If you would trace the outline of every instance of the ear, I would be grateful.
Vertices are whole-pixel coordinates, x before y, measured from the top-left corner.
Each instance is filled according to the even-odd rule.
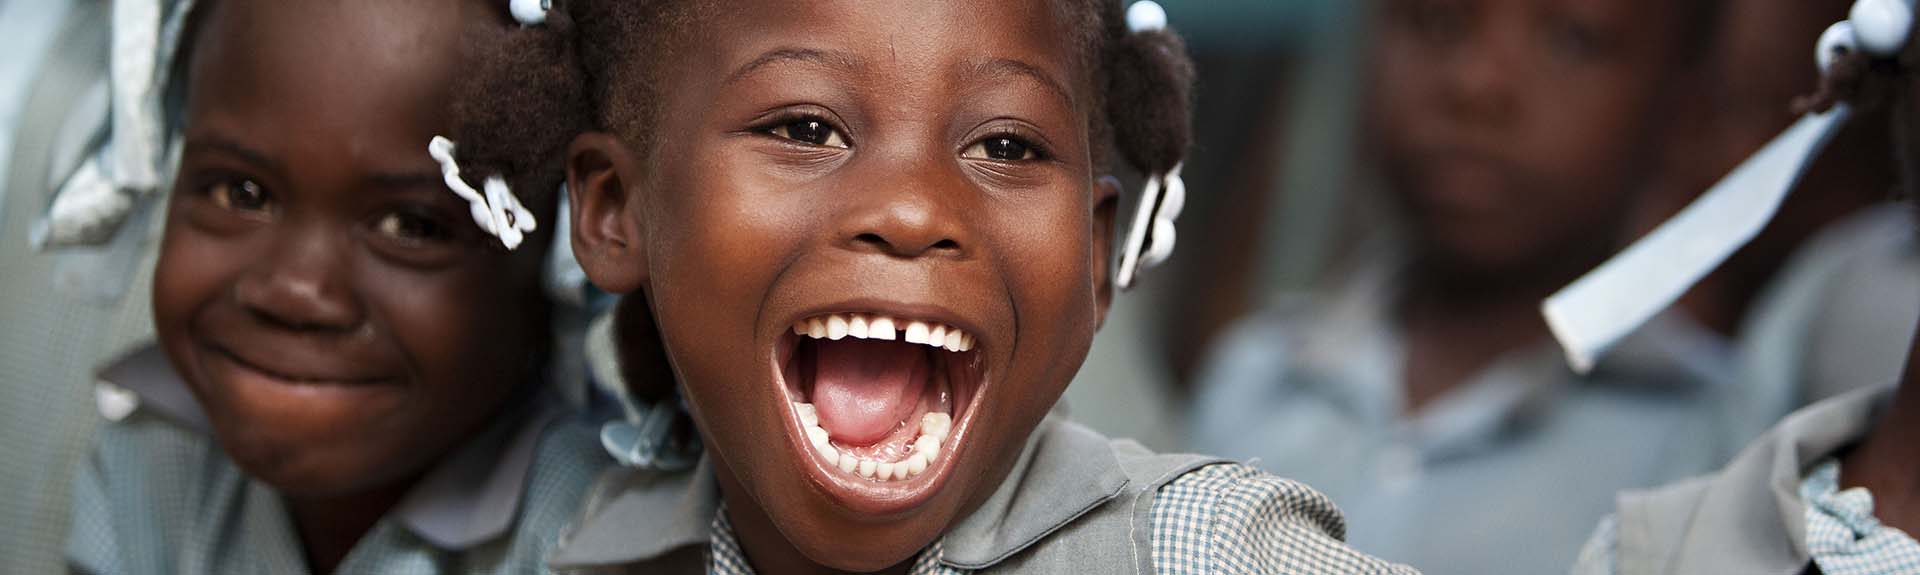
[[[1119,180],[1109,175],[1096,179],[1093,191],[1093,247],[1094,263],[1091,267],[1096,298],[1098,326],[1103,326],[1112,302],[1114,290],[1114,279],[1112,271],[1114,266],[1113,247],[1115,240],[1115,220],[1119,204],[1121,185]]]
[[[625,294],[637,291],[646,283],[648,266],[645,249],[642,200],[629,184],[641,181],[637,165],[631,152],[617,137],[602,133],[586,133],[576,137],[569,147],[566,160],[567,182],[572,222],[572,243],[575,255],[590,280],[598,287],[611,293]]]

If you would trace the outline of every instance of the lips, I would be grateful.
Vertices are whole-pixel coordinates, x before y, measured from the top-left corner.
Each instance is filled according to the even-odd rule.
[[[985,372],[981,341],[974,333],[951,322],[872,311],[815,314],[795,321],[779,342],[778,375],[792,412],[791,432],[820,484],[840,487],[845,499],[871,496],[897,502],[932,493],[966,435],[962,432],[972,403],[984,385]]]
[[[394,384],[400,378],[352,369],[354,366],[365,366],[373,363],[311,351],[303,351],[299,346],[264,346],[272,352],[237,351],[231,347],[212,343],[208,349],[215,355],[240,367],[281,383],[297,385],[341,385],[354,386]]]

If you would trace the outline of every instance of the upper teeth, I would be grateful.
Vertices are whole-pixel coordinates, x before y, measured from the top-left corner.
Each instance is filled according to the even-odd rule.
[[[816,339],[839,340],[849,336],[857,338],[892,341],[898,338],[910,343],[922,344],[955,352],[969,351],[976,345],[974,336],[958,328],[936,323],[896,319],[888,316],[865,314],[829,314],[806,319],[795,324],[792,329],[795,334]]]

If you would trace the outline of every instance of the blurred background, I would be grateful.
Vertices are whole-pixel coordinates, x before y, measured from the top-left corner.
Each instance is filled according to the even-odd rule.
[[[1205,451],[1257,463],[1325,490],[1348,512],[1354,546],[1435,573],[1562,573],[1616,490],[1654,485],[1717,468],[1737,448],[1796,405],[1861,386],[1895,382],[1920,308],[1910,217],[1886,202],[1895,186],[1885,116],[1869,116],[1842,135],[1766,233],[1592,375],[1569,372],[1536,313],[1539,301],[1677,210],[1794,120],[1793,99],[1814,91],[1813,41],[1850,3],[1832,0],[1162,0],[1199,68],[1196,143],[1185,171],[1190,192],[1175,258],[1119,298],[1065,404],[1076,420],[1162,451]],[[58,573],[71,475],[98,420],[91,369],[151,337],[146,296],[155,226],[145,211],[107,247],[43,253],[30,240],[54,193],[99,135],[106,104],[110,3],[96,0],[0,0],[0,201],[0,521],[0,573]]]

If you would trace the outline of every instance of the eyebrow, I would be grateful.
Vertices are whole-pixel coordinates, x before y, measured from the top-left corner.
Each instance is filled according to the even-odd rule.
[[[783,47],[770,50],[741,66],[729,75],[724,83],[730,84],[764,67],[780,62],[797,62],[815,65],[841,71],[854,71],[865,67],[861,60],[847,53],[795,47]],[[1012,76],[1026,77],[1039,83],[1043,88],[1061,101],[1071,106],[1076,101],[1063,83],[1042,68],[1017,59],[1005,58],[991,58],[972,63],[965,72],[967,78],[977,81],[997,79]]]
[[[789,62],[805,63],[842,71],[853,71],[863,67],[862,61],[846,53],[794,47],[781,47],[764,53],[738,68],[728,76],[725,83],[730,84],[746,76],[759,69],[776,63]]]
[[[1046,70],[1023,61],[1007,58],[993,58],[974,63],[971,70],[967,70],[968,77],[976,81],[997,79],[1012,76],[1026,77],[1035,81],[1053,95],[1071,107],[1075,100],[1065,86]]]
[[[234,157],[259,169],[270,172],[273,176],[284,176],[285,172],[283,164],[266,153],[233,140],[218,135],[200,134],[187,138],[184,145],[187,150],[203,149]]]
[[[441,187],[445,187],[445,178],[440,172],[415,171],[417,172],[378,172],[370,174],[365,178],[370,187],[386,189],[403,189]]]

